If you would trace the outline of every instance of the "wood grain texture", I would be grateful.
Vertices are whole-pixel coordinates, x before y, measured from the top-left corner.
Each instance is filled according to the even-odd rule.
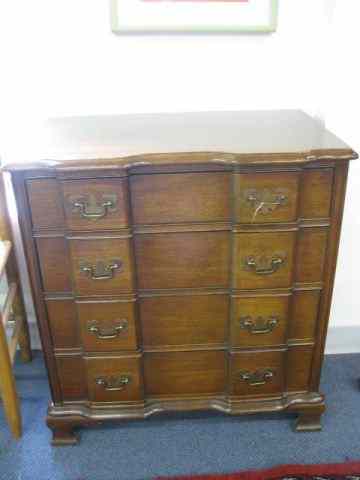
[[[147,396],[155,397],[162,396],[169,396],[212,395],[225,392],[226,364],[225,351],[189,351],[187,352],[146,353],[144,358],[145,391]]]
[[[60,349],[71,349],[80,347],[80,333],[75,306],[73,299],[66,299],[57,298],[46,300],[47,314],[51,332],[52,341],[55,348]]]
[[[310,378],[313,353],[313,347],[310,345],[294,345],[288,350],[286,360],[286,390],[290,392],[304,392],[309,390]]]
[[[84,400],[88,396],[85,373],[84,362],[81,356],[70,356],[68,357],[58,357],[56,360],[57,369],[62,396],[63,401],[67,401],[67,402]]]
[[[301,191],[300,214],[301,218],[326,218],[330,216],[331,200],[333,181],[333,169],[327,168],[317,169],[305,170],[302,174]]]
[[[318,316],[318,313],[321,291],[295,291],[292,298],[291,320],[289,323],[288,336],[289,340],[314,340],[316,332],[316,328]]]
[[[65,220],[64,217],[64,211],[61,193],[58,182],[55,178],[49,178],[45,179],[34,179],[26,181],[27,191],[31,213],[32,225],[34,229],[45,228],[59,228],[64,227]]]
[[[85,180],[61,181],[66,222],[68,228],[73,231],[86,230],[94,231],[101,230],[111,230],[126,227],[129,223],[127,179],[102,179],[100,180],[89,179]],[[80,208],[75,206],[76,203],[83,204],[85,209],[82,216]],[[83,215],[104,215],[97,218],[85,218]],[[107,202],[112,202],[112,207],[102,207]]]
[[[93,358],[86,358],[87,377],[89,396],[90,401],[95,402],[119,402],[138,401],[143,398],[143,385],[139,355],[132,356]],[[121,377],[127,377],[130,382],[122,387],[117,385],[117,380]],[[109,387],[97,384],[99,377],[109,383]],[[111,388],[118,388],[118,390],[111,390]]]
[[[289,316],[289,296],[262,296],[250,297],[232,298],[231,338],[231,345],[234,347],[258,347],[282,345],[286,342]],[[244,322],[249,321],[253,324],[251,328],[244,328]],[[272,320],[277,323],[272,330],[268,332]]]
[[[197,233],[162,234],[150,235],[139,235],[135,237],[135,251],[138,279],[138,288],[143,289],[189,288],[210,287],[225,288],[229,285],[230,263],[230,235],[226,232],[201,232]]]
[[[90,238],[86,237],[82,238],[78,237],[69,240],[72,262],[72,269],[74,281],[74,289],[76,293],[80,295],[103,294],[116,294],[119,292],[131,292],[134,288],[133,268],[131,248],[130,242],[128,238]],[[93,268],[96,275],[100,275],[102,271],[112,265],[118,265],[109,279],[93,279],[92,274],[82,271],[83,267]]]
[[[84,350],[90,352],[109,352],[127,350],[137,350],[136,313],[135,303],[118,299],[111,301],[78,301],[76,304],[81,333],[82,343]],[[96,332],[91,332],[90,328],[95,326],[99,330]],[[118,331],[116,329],[120,327]]]
[[[294,110],[274,111],[207,112],[106,116],[60,118],[49,120],[39,133],[40,144],[34,144],[23,162],[17,154],[13,158],[10,151],[7,157],[7,162],[14,171],[20,162],[20,169],[34,169],[45,168],[61,172],[65,170],[121,167],[166,165],[170,163],[197,164],[207,163],[216,164],[261,164],[290,162],[299,165],[330,157],[338,160],[356,158],[351,148],[311,117],[303,112]],[[53,138],[57,138],[56,149],[53,143]]]
[[[229,295],[217,294],[213,295],[157,296],[140,298],[139,306],[143,345],[145,349],[150,349],[173,346],[224,346],[227,339],[227,325],[229,314]]]
[[[72,292],[71,267],[67,243],[64,237],[44,237],[36,239],[37,251],[39,258],[42,280],[43,290],[47,292]]]
[[[136,175],[131,178],[131,200],[133,212],[133,220],[135,224],[144,224],[198,222],[219,222],[230,221],[230,195],[231,177],[229,173],[201,173],[197,174],[186,173],[182,174]]]
[[[236,221],[240,223],[266,223],[289,222],[296,220],[297,216],[297,201],[298,195],[299,173],[295,172],[289,173],[284,172],[280,173],[271,173],[239,174],[235,175],[235,193],[234,191],[235,217]]]
[[[295,232],[287,232],[267,233],[246,233],[236,234],[234,240],[234,255],[233,260],[234,278],[233,282],[234,288],[239,289],[273,288],[286,287],[291,286],[293,266],[293,258],[295,246]],[[270,274],[262,274],[256,273],[256,268],[247,268],[246,263],[247,259],[253,258],[259,268],[271,268],[271,259],[279,257],[283,259],[283,263],[277,270]]]
[[[323,276],[323,270],[324,266],[328,232],[327,228],[304,228],[299,231],[298,236],[296,259],[296,270],[295,277],[297,282],[320,282]]]
[[[249,396],[251,397],[280,395],[284,387],[284,360],[285,356],[283,350],[272,350],[261,352],[243,352],[231,353],[230,364],[230,395],[235,396]],[[272,371],[273,377],[261,384],[252,386],[251,381],[243,380],[240,374],[245,373],[253,375],[257,372]]]

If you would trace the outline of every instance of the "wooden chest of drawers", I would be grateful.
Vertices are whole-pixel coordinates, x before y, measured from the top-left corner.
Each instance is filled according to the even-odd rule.
[[[146,417],[154,413],[169,410],[214,409],[233,414],[287,410],[298,414],[297,430],[318,430],[325,402],[318,389],[329,312],[349,160],[356,157],[352,150],[302,112],[215,113],[58,120],[50,124],[50,130],[61,141],[52,154],[38,154],[40,162],[9,166],[13,179],[52,393],[48,423],[54,434],[54,444],[74,443],[73,428],[109,420]]]

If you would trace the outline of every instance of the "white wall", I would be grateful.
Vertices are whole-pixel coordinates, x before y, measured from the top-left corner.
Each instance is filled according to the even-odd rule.
[[[352,146],[360,154],[360,129],[358,115],[360,111],[360,65],[358,52],[360,43],[360,33],[358,21],[360,14],[360,3],[356,0],[337,0],[331,30],[327,45],[328,63],[326,70],[320,74],[323,82],[323,109],[327,127],[335,132]],[[334,293],[334,300],[330,320],[330,329],[327,346],[328,350],[333,352],[352,351],[360,351],[360,198],[360,160],[351,163],[345,208],[338,265]]]
[[[0,151],[6,152],[14,142],[21,143],[23,124],[51,116],[139,112],[279,108],[301,108],[325,118],[331,128],[360,150],[355,114],[359,106],[359,77],[355,69],[358,60],[359,30],[357,25],[360,12],[360,0],[280,0],[280,14],[278,31],[272,35],[206,36],[115,36],[110,30],[108,0],[0,0]],[[360,266],[360,256],[357,240],[360,221],[358,212],[360,164],[351,170],[343,243],[331,320],[333,326],[355,326],[360,308],[360,296],[357,292],[357,270]],[[339,333],[330,336],[330,350],[342,348]],[[327,32],[328,18],[335,3],[336,7],[332,30]],[[346,333],[352,341],[354,332]],[[25,150],[29,144],[22,142]]]

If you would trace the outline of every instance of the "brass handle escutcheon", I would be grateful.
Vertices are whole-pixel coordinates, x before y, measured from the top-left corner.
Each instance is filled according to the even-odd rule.
[[[252,204],[255,210],[255,218],[258,213],[265,214],[271,213],[279,207],[286,205],[288,202],[288,197],[283,193],[274,193],[266,189],[260,192],[256,190],[252,190],[247,192],[245,196],[247,202]]]
[[[93,280],[107,280],[113,278],[116,270],[120,269],[122,265],[120,261],[114,261],[107,264],[103,262],[99,261],[94,265],[89,265],[85,264],[80,266],[80,271],[85,274],[89,276]]]
[[[93,320],[88,322],[88,331],[92,334],[96,335],[97,338],[103,340],[110,340],[115,339],[120,336],[120,334],[126,330],[128,326],[128,323],[126,319],[117,321],[115,325],[110,327],[100,327],[98,320]]]
[[[240,380],[247,382],[250,386],[260,386],[264,385],[273,379],[275,375],[275,371],[270,369],[263,369],[253,372],[243,371],[238,374]]]
[[[113,376],[109,377],[98,377],[95,381],[96,385],[101,386],[107,391],[120,391],[124,390],[131,381],[131,376],[127,375],[122,375],[118,377]]]
[[[109,209],[114,207],[114,203],[111,201],[106,201],[102,203],[98,206],[96,208],[97,211],[91,211],[89,206],[87,202],[79,201],[73,203],[73,207],[80,210],[80,217],[87,219],[99,219],[105,217],[107,214]]]
[[[279,321],[278,317],[272,316],[265,319],[262,317],[257,317],[254,321],[251,316],[244,316],[239,319],[240,328],[248,330],[252,334],[267,334],[272,332],[277,325],[278,325]]]
[[[251,270],[258,275],[269,275],[275,273],[285,262],[285,258],[279,255],[275,255],[271,258],[265,257],[256,258],[253,256],[246,257],[244,260],[244,265],[246,270]]]

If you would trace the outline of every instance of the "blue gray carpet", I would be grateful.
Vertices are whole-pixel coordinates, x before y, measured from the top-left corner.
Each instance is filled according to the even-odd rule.
[[[278,415],[231,417],[215,413],[194,413],[183,415],[164,415],[141,421],[125,422],[116,426],[109,426],[81,431],[81,444],[75,447],[53,448],[49,445],[50,433],[44,422],[49,395],[41,354],[37,353],[32,364],[22,365],[18,362],[16,368],[16,375],[22,403],[24,430],[23,438],[18,443],[12,440],[6,426],[2,409],[0,404],[0,480],[146,480],[162,475],[229,472],[255,468],[264,468],[286,463],[329,463],[360,459],[360,393],[357,382],[360,372],[360,354],[327,356],[323,373],[322,390],[327,396],[327,411],[323,418],[323,431],[314,433],[294,433],[290,426],[291,415],[286,418]]]

